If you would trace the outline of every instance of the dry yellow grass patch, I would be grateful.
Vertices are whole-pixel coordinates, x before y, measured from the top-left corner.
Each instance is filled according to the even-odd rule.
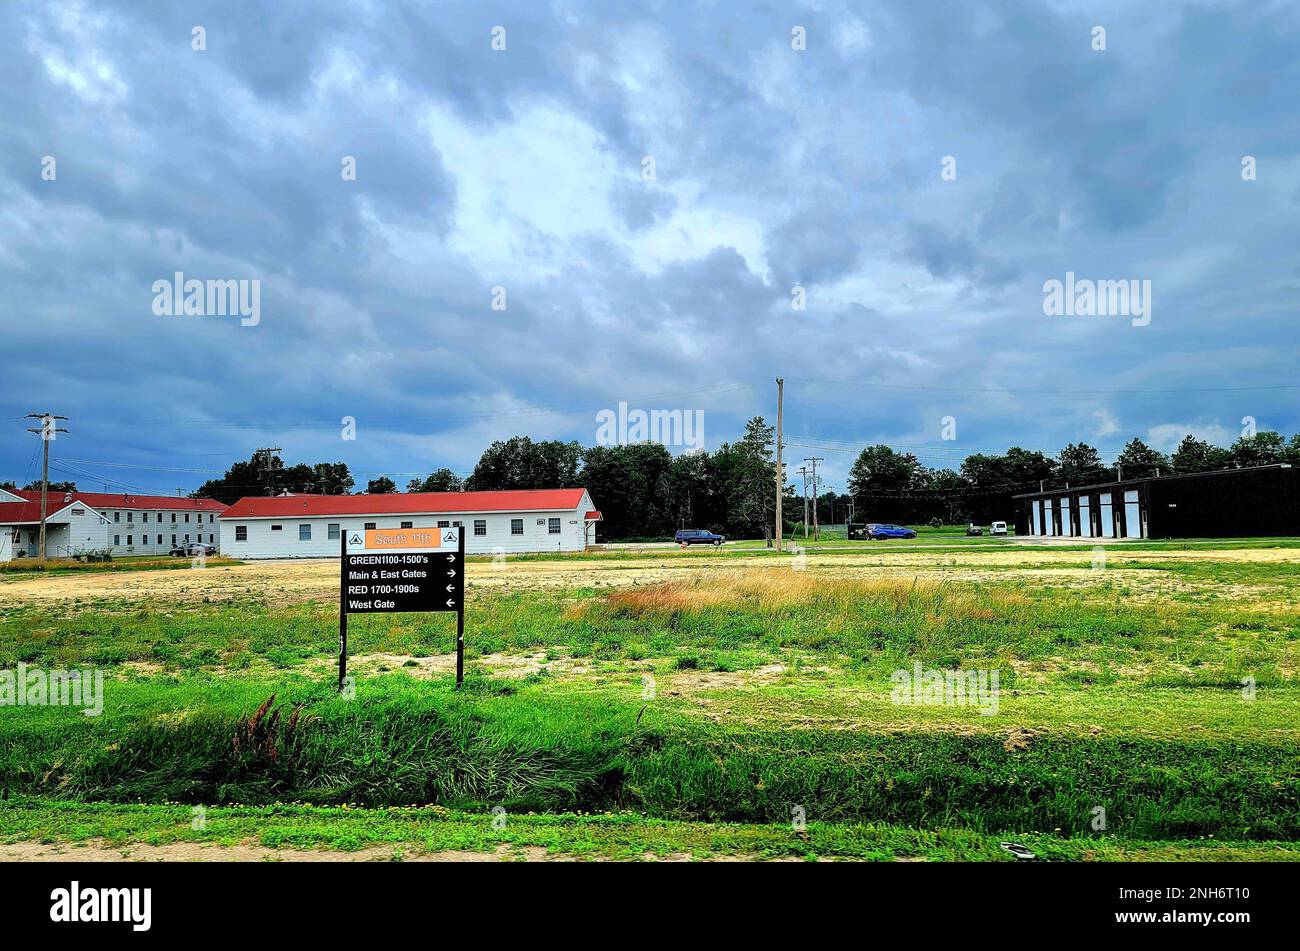
[[[761,568],[729,571],[720,570],[682,580],[611,592],[606,597],[607,604],[635,613],[695,612],[716,608],[742,608],[761,612],[814,603],[885,605],[900,610],[922,606],[938,614],[989,620],[1029,606],[1029,600],[1018,593],[957,587],[941,580],[892,577],[867,578],[835,577],[809,572],[794,572],[787,568]]]

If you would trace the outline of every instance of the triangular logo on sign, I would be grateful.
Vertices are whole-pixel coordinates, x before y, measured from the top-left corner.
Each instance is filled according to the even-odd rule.
[[[349,545],[362,545],[363,541],[362,537],[358,534],[354,532],[349,539]]]
[[[456,533],[448,531],[445,536],[443,540],[446,542],[453,542],[457,541],[457,537]]]

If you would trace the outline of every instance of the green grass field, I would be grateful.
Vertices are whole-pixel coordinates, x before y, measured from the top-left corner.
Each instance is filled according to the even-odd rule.
[[[471,583],[467,617],[469,679],[458,692],[449,673],[450,615],[372,615],[351,620],[355,697],[334,691],[337,603],[317,597],[292,599],[251,591],[211,600],[185,575],[184,595],[141,600],[126,574],[116,590],[54,603],[0,597],[0,669],[102,667],[108,676],[101,717],[66,707],[0,706],[0,847],[111,847],[171,843],[349,850],[396,859],[458,848],[508,857],[526,848],[582,856],[1008,859],[997,843],[1010,838],[1059,860],[1300,858],[1300,552],[1293,542],[1149,544],[1110,554],[1103,570],[1092,568],[1091,548],[1004,547],[999,541],[957,557],[945,551],[907,554],[888,575],[839,551],[814,552],[801,572],[779,556],[754,564],[675,551],[622,553],[619,570],[648,572],[646,581],[610,589],[573,582],[574,569],[615,570],[613,554],[480,567],[526,583],[507,590]],[[997,671],[997,705],[897,704],[891,675],[919,663],[926,670]],[[204,828],[190,828],[193,805],[210,810]],[[493,827],[492,807],[504,808],[505,829]]]

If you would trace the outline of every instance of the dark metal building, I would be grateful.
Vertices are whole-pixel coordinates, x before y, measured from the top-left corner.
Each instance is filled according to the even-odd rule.
[[[1111,538],[1161,538],[1283,536],[1300,535],[1300,470],[1285,464],[1253,468],[1153,477],[1014,495],[1016,532],[1023,535]]]

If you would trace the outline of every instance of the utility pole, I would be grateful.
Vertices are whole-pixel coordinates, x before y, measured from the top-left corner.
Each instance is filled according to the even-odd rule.
[[[260,448],[255,451],[255,456],[260,456],[263,462],[263,471],[267,474],[268,480],[268,496],[276,496],[275,488],[274,471],[271,464],[272,454],[277,454],[281,451],[280,447],[272,447],[268,448]]]
[[[806,467],[800,467],[797,471],[801,474],[802,480],[803,510],[803,518],[802,522],[804,539],[806,540],[808,536],[808,497],[807,493],[808,483],[807,473],[808,471]]]
[[[811,474],[813,494],[813,501],[812,514],[814,530],[814,539],[819,541],[818,499],[816,465],[818,461],[824,461],[825,457],[805,457],[805,462],[811,462]]]
[[[68,433],[67,429],[57,426],[57,420],[67,420],[66,416],[55,415],[48,413],[31,413],[26,418],[40,419],[41,423],[40,428],[29,428],[28,431],[40,435],[43,443],[43,467],[40,512],[39,539],[39,557],[43,562],[46,557],[46,525],[48,505],[48,489],[49,445],[58,432]]]
[[[776,437],[775,485],[776,496],[775,507],[776,532],[775,543],[776,552],[780,553],[783,549],[783,485],[784,481],[782,455],[783,390],[783,378],[776,378],[778,390],[778,403]]]

